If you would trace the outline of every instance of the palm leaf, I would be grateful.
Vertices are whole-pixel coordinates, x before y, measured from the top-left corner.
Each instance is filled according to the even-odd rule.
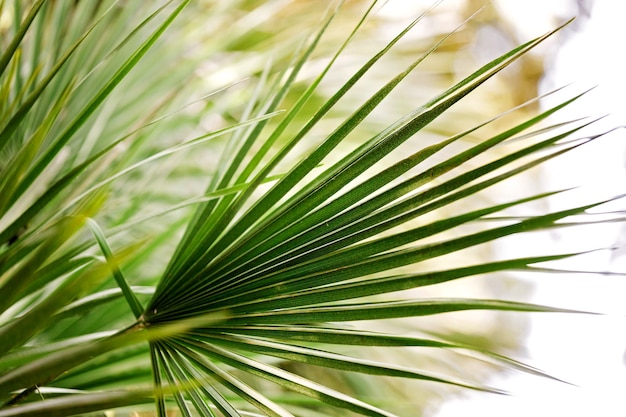
[[[298,43],[264,30],[263,22],[290,11],[279,3],[216,2],[204,28],[215,59],[243,56],[243,45],[254,45],[253,57],[265,56],[263,47],[275,42],[274,60],[262,59],[249,69],[252,81],[208,87],[209,95],[194,73],[203,58],[184,59],[195,14],[202,9],[188,0],[150,2],[152,12],[116,2],[34,2],[6,42],[0,61],[0,155],[0,322],[0,415],[70,415],[153,403],[160,417],[176,407],[182,416],[290,416],[334,410],[371,416],[395,416],[387,400],[364,394],[366,381],[396,379],[502,393],[463,373],[439,372],[368,356],[377,348],[461,352],[503,366],[549,378],[540,370],[480,346],[446,339],[373,331],[370,324],[410,318],[418,324],[439,316],[471,311],[553,313],[580,313],[511,299],[417,297],[413,291],[476,276],[559,270],[545,265],[580,255],[560,252],[508,259],[459,261],[467,251],[533,232],[596,221],[588,214],[607,200],[528,216],[511,214],[568,190],[532,194],[476,206],[476,197],[600,136],[578,137],[591,122],[579,119],[546,126],[546,122],[583,95],[578,93],[552,107],[489,134],[511,114],[534,106],[539,98],[432,141],[437,122],[486,83],[564,26],[502,54],[371,134],[371,119],[415,73],[471,22],[471,18],[437,40],[379,86],[367,78],[436,8],[438,1],[403,28],[342,82],[338,65],[375,17],[376,2],[370,2],[340,41],[333,42],[334,27],[352,5],[337,1]],[[342,107],[345,99],[359,90],[372,91],[357,106]],[[335,375],[344,385],[309,377],[303,368]],[[242,12],[249,27],[223,25],[235,12]],[[322,56],[326,59],[310,80],[306,76]],[[330,93],[322,91],[329,79],[337,85]],[[192,182],[196,193],[179,195]],[[197,169],[191,182],[184,169]],[[308,15],[291,5],[302,20]],[[219,120],[207,123],[205,113]]]

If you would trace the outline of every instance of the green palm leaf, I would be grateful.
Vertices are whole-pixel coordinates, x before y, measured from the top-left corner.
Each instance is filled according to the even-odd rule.
[[[153,403],[160,417],[175,407],[181,415],[214,417],[315,415],[335,410],[370,416],[393,416],[390,400],[366,394],[366,381],[396,379],[503,393],[467,375],[423,369],[419,362],[408,365],[369,356],[378,349],[455,352],[547,378],[544,372],[481,346],[438,337],[374,331],[370,324],[410,318],[421,320],[478,310],[497,312],[572,313],[576,311],[506,299],[417,297],[412,291],[476,276],[558,270],[544,265],[580,255],[558,252],[510,259],[459,261],[464,252],[520,235],[575,225],[574,217],[593,224],[589,213],[607,200],[528,216],[510,214],[568,190],[539,193],[476,206],[476,197],[600,136],[577,137],[591,122],[579,119],[548,126],[544,123],[583,95],[577,94],[552,107],[498,129],[512,113],[534,107],[539,98],[433,141],[437,122],[460,102],[471,100],[473,92],[562,28],[540,36],[494,59],[374,132],[370,121],[405,83],[469,22],[440,37],[378,86],[367,77],[436,9],[438,2],[415,19],[342,81],[337,67],[374,18],[377,2],[371,2],[339,40],[331,37],[344,9],[354,7],[338,1],[294,48],[294,37],[266,31],[263,21],[278,21],[295,4],[283,9],[280,2],[216,2],[209,6],[175,0],[150,2],[148,14],[133,2],[32,2],[20,24],[21,7],[0,10],[18,18],[0,60],[0,261],[0,416],[73,415]],[[221,66],[233,59],[233,73],[245,61],[247,44],[257,62],[247,70],[252,80],[207,86],[194,71],[208,60],[188,51],[201,7],[213,8],[204,26],[202,45]],[[343,107],[344,100],[360,90],[371,91],[357,106]],[[224,23],[240,12],[247,27]],[[310,370],[333,376],[335,382],[308,376]],[[323,91],[329,79],[337,84],[331,92]],[[304,25],[306,14],[297,10],[294,15]],[[268,44],[279,45],[269,60]],[[310,80],[306,74],[323,61]]]

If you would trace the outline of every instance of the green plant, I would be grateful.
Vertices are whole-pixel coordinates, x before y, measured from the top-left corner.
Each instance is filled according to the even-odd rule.
[[[382,333],[358,323],[471,310],[544,312],[565,310],[504,300],[411,298],[404,291],[473,276],[513,270],[533,271],[536,264],[577,255],[559,253],[523,258],[429,267],[429,261],[514,235],[553,228],[601,203],[521,218],[507,215],[507,210],[550,197],[550,192],[467,209],[468,199],[594,138],[568,139],[589,122],[576,121],[546,128],[540,124],[579,96],[485,138],[481,133],[503,114],[442,140],[412,143],[410,152],[400,148],[471,92],[553,33],[531,40],[491,62],[374,134],[367,133],[366,119],[409,74],[449,38],[445,35],[349,114],[333,113],[342,100],[422,17],[418,18],[327,97],[316,91],[375,7],[375,1],[315,78],[303,83],[298,78],[314,59],[339,9],[333,9],[299,46],[249,23],[244,30],[226,19],[223,8],[241,9],[242,16],[270,16],[280,9],[280,2],[192,5],[188,1],[149,2],[155,11],[145,15],[146,2],[39,1],[30,4],[23,17],[2,29],[0,153],[0,416],[70,415],[154,402],[160,416],[176,406],[183,415],[224,416],[255,415],[285,416],[332,412],[333,407],[371,416],[393,416],[383,398],[359,399],[370,380],[353,375],[388,376],[437,382],[475,389],[498,391],[476,382],[365,358],[365,349],[413,347],[474,351],[495,362],[536,373],[533,368],[476,346],[434,338]],[[241,54],[253,79],[248,86],[230,85],[206,97],[195,71],[207,57],[189,50],[187,25],[195,16],[184,8],[213,7],[216,13],[207,16],[207,47],[215,69],[223,63],[221,53]],[[334,370],[346,394],[288,370],[298,363]],[[14,1],[11,12],[3,2],[2,16],[22,16],[21,1]],[[271,43],[280,43],[271,66],[262,61]],[[206,178],[209,186],[202,192],[200,178]]]

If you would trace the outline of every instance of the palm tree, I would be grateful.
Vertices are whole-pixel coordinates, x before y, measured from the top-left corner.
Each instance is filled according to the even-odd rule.
[[[373,86],[370,74],[413,30],[435,13],[429,8],[351,71],[350,49],[365,30],[379,4],[372,2],[346,32],[346,8],[331,6],[320,22],[310,23],[310,12],[318,7],[304,2],[266,2],[114,1],[82,2],[3,2],[3,52],[0,61],[2,103],[0,147],[0,416],[73,415],[122,407],[155,408],[160,417],[175,409],[183,416],[332,415],[345,412],[370,416],[415,415],[413,403],[389,379],[451,386],[497,392],[453,365],[438,374],[412,356],[417,352],[469,352],[493,363],[543,375],[540,371],[480,346],[409,326],[409,335],[402,319],[435,320],[445,313],[479,310],[530,312],[562,312],[566,310],[501,299],[423,297],[425,288],[465,278],[516,270],[542,270],[536,265],[577,255],[557,252],[539,256],[489,260],[471,255],[501,238],[559,227],[603,202],[530,216],[513,216],[510,211],[547,199],[556,192],[519,196],[510,201],[479,200],[477,195],[595,138],[575,136],[588,121],[575,121],[547,127],[545,120],[581,96],[576,95],[541,113],[509,119],[510,111],[461,128],[436,122],[453,120],[451,107],[557,31],[533,39],[489,62],[382,125],[378,116],[386,100],[463,28],[437,36],[427,48]],[[537,102],[533,98],[516,109],[524,113]]]

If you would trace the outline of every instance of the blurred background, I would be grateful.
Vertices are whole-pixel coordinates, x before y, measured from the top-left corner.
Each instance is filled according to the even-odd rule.
[[[553,42],[537,56],[531,82],[525,86],[516,83],[513,87],[543,93],[562,86],[577,90],[594,89],[582,100],[566,110],[565,118],[604,117],[586,132],[592,134],[619,128],[578,151],[544,166],[532,186],[544,189],[579,188],[551,202],[554,208],[577,202],[607,198],[624,193],[626,181],[624,163],[626,134],[622,128],[626,119],[626,108],[623,103],[626,87],[623,76],[626,71],[626,62],[619,53],[626,31],[619,18],[626,12],[626,3],[607,0],[517,1],[499,0],[492,3],[497,19],[478,30],[477,49],[488,49],[508,40],[520,42],[552,27],[574,15],[577,19],[560,34],[557,42]],[[434,415],[439,417],[466,416],[583,416],[598,415],[614,417],[626,415],[626,400],[623,395],[626,382],[624,351],[626,344],[626,308],[624,302],[626,284],[622,276],[579,274],[547,275],[519,276],[520,280],[531,285],[530,301],[606,314],[601,316],[579,315],[535,315],[530,318],[526,337],[520,337],[523,360],[574,385],[569,385],[525,375],[498,375],[492,383],[512,391],[510,398],[470,393],[444,404]],[[538,249],[536,240],[531,243],[538,250],[557,247],[561,250],[573,250],[616,247],[615,249],[597,251],[568,263],[564,269],[626,273],[624,257],[624,231],[621,226],[608,223],[576,230],[554,232]],[[507,244],[497,247],[498,252],[511,254],[526,248]],[[624,210],[622,200],[611,206],[602,206],[603,210]],[[544,106],[552,101],[548,98],[543,101]]]

